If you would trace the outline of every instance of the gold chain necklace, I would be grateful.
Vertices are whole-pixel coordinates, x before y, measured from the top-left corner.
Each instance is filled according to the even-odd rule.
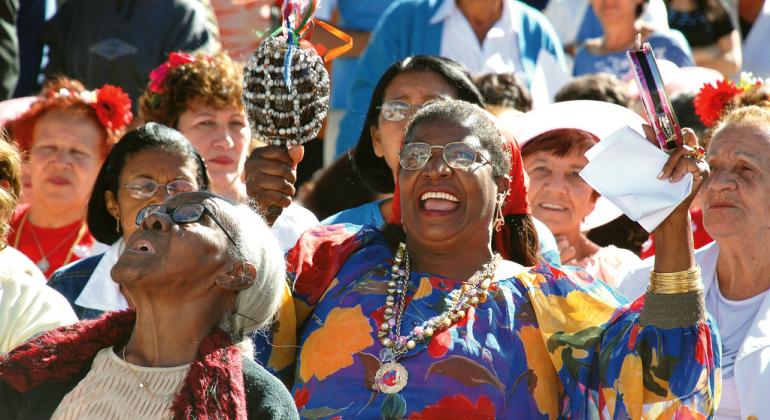
[[[404,366],[397,362],[398,358],[419,344],[429,341],[435,333],[448,329],[467,315],[468,309],[476,307],[487,300],[488,292],[498,265],[502,258],[497,253],[458,290],[450,292],[451,302],[447,310],[415,327],[407,336],[400,336],[401,327],[406,305],[406,296],[410,274],[410,259],[404,243],[400,243],[391,270],[391,279],[388,283],[388,293],[384,315],[384,322],[381,324],[377,335],[383,347],[380,353],[381,365],[375,374],[373,390],[385,393],[399,393],[408,383],[408,372]],[[400,268],[403,262],[405,268]]]

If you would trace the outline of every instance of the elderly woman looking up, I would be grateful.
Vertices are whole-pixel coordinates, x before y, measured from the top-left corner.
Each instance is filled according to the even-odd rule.
[[[176,130],[156,123],[147,123],[123,136],[109,153],[97,176],[88,204],[88,227],[98,241],[112,245],[106,252],[83,259],[57,270],[48,283],[67,298],[81,320],[96,318],[106,311],[127,309],[128,304],[119,287],[111,278],[110,271],[125,248],[126,241],[138,227],[134,222],[137,213],[149,204],[161,204],[178,193],[209,189],[209,179],[203,159],[188,140]]]
[[[711,175],[701,188],[700,197],[705,229],[716,241],[698,250],[694,257],[702,268],[706,307],[718,324],[723,350],[722,359],[723,393],[716,417],[729,419],[760,418],[770,412],[770,401],[767,397],[770,381],[770,334],[765,326],[770,320],[770,276],[770,260],[767,256],[767,245],[770,240],[770,112],[768,107],[749,106],[730,111],[713,129],[706,156],[711,168]],[[617,290],[632,299],[644,293],[650,269],[649,263],[628,275]],[[656,258],[662,258],[659,249]]]
[[[0,402],[8,419],[41,418],[169,418],[276,419],[297,418],[296,408],[286,388],[242,351],[251,344],[245,334],[266,325],[272,318],[280,302],[285,275],[283,255],[264,221],[247,206],[233,203],[206,192],[177,194],[162,205],[150,205],[139,212],[135,220],[140,227],[128,240],[125,251],[112,269],[112,275],[133,303],[135,310],[112,312],[98,319],[59,329],[31,340],[0,359]]]
[[[398,206],[403,226],[388,226],[382,231],[366,227],[352,233],[350,225],[323,226],[307,232],[289,254],[289,266],[295,285],[300,350],[293,393],[301,414],[309,416],[322,410],[344,417],[378,418],[446,418],[475,412],[478,418],[590,417],[631,418],[661,414],[707,416],[715,403],[718,367],[714,362],[711,343],[717,340],[706,318],[692,254],[687,207],[692,196],[657,229],[656,236],[664,238],[665,256],[656,263],[656,273],[645,301],[631,305],[583,272],[580,278],[541,263],[528,268],[502,259],[492,248],[493,231],[502,222],[498,212],[508,191],[512,200],[521,202],[526,196],[521,160],[513,163],[494,124],[479,107],[460,101],[450,100],[431,103],[416,112],[408,127],[400,158]],[[672,155],[662,175],[678,181],[687,172],[696,173],[695,191],[708,168],[681,148]],[[697,144],[691,132],[686,135],[689,145]]]
[[[14,138],[29,157],[28,167],[33,195],[31,205],[19,206],[12,222],[13,232],[8,242],[33,260],[47,277],[61,266],[99,251],[102,247],[94,247],[97,243],[86,226],[84,209],[99,168],[110,148],[120,136],[122,130],[132,119],[130,99],[121,89],[107,85],[95,91],[86,91],[80,82],[60,78],[44,86],[39,99],[28,111],[10,125]]]
[[[244,178],[244,166],[251,148],[252,134],[248,125],[241,100],[243,78],[241,65],[235,62],[225,53],[208,56],[201,54],[170,53],[168,61],[151,73],[147,90],[140,99],[139,108],[140,116],[146,121],[157,122],[177,129],[188,138],[205,159],[212,180],[211,191],[240,202],[248,200]],[[296,203],[287,208],[275,222],[272,229],[285,251],[293,245],[300,234],[318,222],[314,215]]]

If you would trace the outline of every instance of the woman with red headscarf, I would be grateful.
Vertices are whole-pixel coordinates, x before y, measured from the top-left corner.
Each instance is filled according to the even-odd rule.
[[[108,85],[93,91],[86,90],[80,82],[62,78],[48,83],[30,109],[10,125],[13,137],[28,156],[28,172],[33,193],[30,204],[19,206],[11,223],[13,231],[8,242],[33,260],[47,277],[60,267],[81,258],[100,251],[93,248],[98,244],[88,230],[85,220],[85,209],[95,178],[107,153],[132,118],[130,98],[120,88]]]
[[[686,207],[672,214],[655,233],[665,238],[666,255],[658,261],[646,300],[631,305],[585,273],[564,272],[537,260],[536,243],[506,221],[505,212],[531,223],[526,197],[526,181],[517,149],[505,141],[483,109],[462,101],[448,100],[428,104],[416,112],[407,129],[399,157],[398,187],[394,200],[394,223],[380,231],[366,226],[354,232],[351,225],[319,227],[306,233],[287,257],[294,290],[299,349],[293,393],[302,418],[317,415],[370,418],[498,418],[573,417],[636,418],[669,412],[677,416],[709,416],[714,406],[718,366],[710,344],[716,338],[703,308],[698,271],[693,266]],[[663,174],[677,180],[689,171],[704,177],[705,166],[681,148],[671,158]],[[523,265],[507,260],[519,252]],[[697,144],[693,135],[688,144]]]

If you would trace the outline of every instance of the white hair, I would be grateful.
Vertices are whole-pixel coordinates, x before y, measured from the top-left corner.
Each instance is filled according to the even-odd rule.
[[[220,207],[221,213],[227,217],[223,222],[231,226],[230,232],[237,245],[231,245],[228,251],[236,261],[253,264],[256,269],[255,279],[251,286],[238,292],[233,311],[225,315],[221,323],[222,329],[230,335],[235,343],[241,342],[242,351],[252,353],[251,341],[246,334],[266,327],[271,323],[281,304],[286,280],[286,269],[283,252],[276,238],[262,217],[246,204],[234,204],[229,201],[226,209]]]

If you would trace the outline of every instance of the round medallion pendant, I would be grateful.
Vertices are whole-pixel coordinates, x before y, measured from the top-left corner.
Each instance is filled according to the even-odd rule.
[[[41,272],[45,273],[50,268],[50,264],[46,257],[42,257],[36,264],[40,270]]]
[[[389,362],[381,365],[375,374],[375,382],[373,386],[374,390],[384,393],[391,394],[400,392],[406,385],[408,381],[408,373],[405,367],[399,363],[393,362]]]

